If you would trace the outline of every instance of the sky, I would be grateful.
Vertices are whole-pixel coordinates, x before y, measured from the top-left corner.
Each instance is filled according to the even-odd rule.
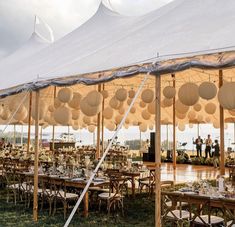
[[[13,52],[28,40],[33,31],[35,14],[37,15],[50,25],[54,33],[55,41],[72,31],[91,17],[96,12],[101,0],[0,0],[0,59],[8,54]],[[104,4],[109,7],[112,7],[114,11],[116,11],[124,15],[132,16],[144,14],[157,8],[171,1],[172,0],[103,0]]]

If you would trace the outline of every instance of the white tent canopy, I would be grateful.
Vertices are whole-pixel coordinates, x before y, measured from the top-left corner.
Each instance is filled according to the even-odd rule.
[[[101,4],[97,12],[90,20],[74,31],[48,47],[16,63],[13,68],[0,65],[1,78],[8,74],[12,79],[8,80],[1,79],[0,87],[2,97],[6,95],[17,93],[23,90],[32,89],[43,88],[50,85],[66,85],[78,83],[95,84],[95,83],[112,79],[119,77],[132,75],[136,73],[149,71],[161,73],[168,73],[182,70],[193,67],[214,69],[220,67],[226,67],[233,66],[235,62],[233,52],[235,49],[235,26],[233,22],[235,21],[235,2],[232,0],[175,0],[175,1],[159,9],[141,17],[126,17],[112,12]],[[100,79],[98,76],[91,76],[92,72],[105,72]],[[192,58],[197,55],[201,57]],[[216,55],[205,55],[212,54]]]

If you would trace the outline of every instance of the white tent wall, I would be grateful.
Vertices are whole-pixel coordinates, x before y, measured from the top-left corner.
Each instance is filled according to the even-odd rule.
[[[203,68],[207,69],[214,68],[230,67],[234,65],[234,55],[233,51],[235,42],[233,38],[235,33],[234,23],[231,22],[235,20],[234,10],[235,8],[235,2],[231,0],[224,1],[222,0],[176,0],[161,8],[146,15],[139,17],[128,17],[119,15],[110,11],[101,4],[97,12],[90,20],[74,31],[49,47],[32,56],[28,59],[17,63],[14,70],[8,68],[0,67],[1,75],[12,75],[12,81],[1,81],[2,96],[19,92],[29,87],[33,89],[43,88],[49,85],[66,85],[78,83],[94,84],[102,81],[114,79],[120,77],[133,75],[139,72],[144,72],[153,71],[162,74],[183,70],[192,67]],[[90,77],[91,72],[107,72],[99,79]],[[150,65],[143,67],[142,63],[150,63]],[[152,65],[152,61],[157,63]],[[223,54],[216,54],[223,52]]]

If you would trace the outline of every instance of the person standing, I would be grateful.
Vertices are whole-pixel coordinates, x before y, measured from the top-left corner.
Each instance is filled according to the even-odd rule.
[[[212,157],[211,150],[212,142],[212,140],[209,134],[207,138],[205,141],[206,146],[205,151],[205,158],[208,158],[208,154],[210,158]]]
[[[220,153],[220,149],[219,144],[217,139],[216,141],[215,139],[214,144],[212,144],[212,148],[214,149],[213,160],[213,164],[215,168],[219,167],[219,161]]]
[[[202,157],[202,147],[203,141],[199,135],[198,137],[194,142],[195,145],[196,143],[197,157],[200,157],[198,156]]]

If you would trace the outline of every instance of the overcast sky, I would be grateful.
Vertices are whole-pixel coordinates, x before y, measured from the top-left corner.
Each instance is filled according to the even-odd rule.
[[[100,0],[0,0],[0,58],[20,47],[29,38],[33,31],[34,15],[37,15],[50,25],[54,32],[54,35],[56,40],[60,38],[73,30],[90,18],[96,11],[100,3]],[[146,13],[163,5],[171,1],[172,0],[104,0],[103,2],[112,6],[113,9],[118,12],[125,15],[138,15]]]

